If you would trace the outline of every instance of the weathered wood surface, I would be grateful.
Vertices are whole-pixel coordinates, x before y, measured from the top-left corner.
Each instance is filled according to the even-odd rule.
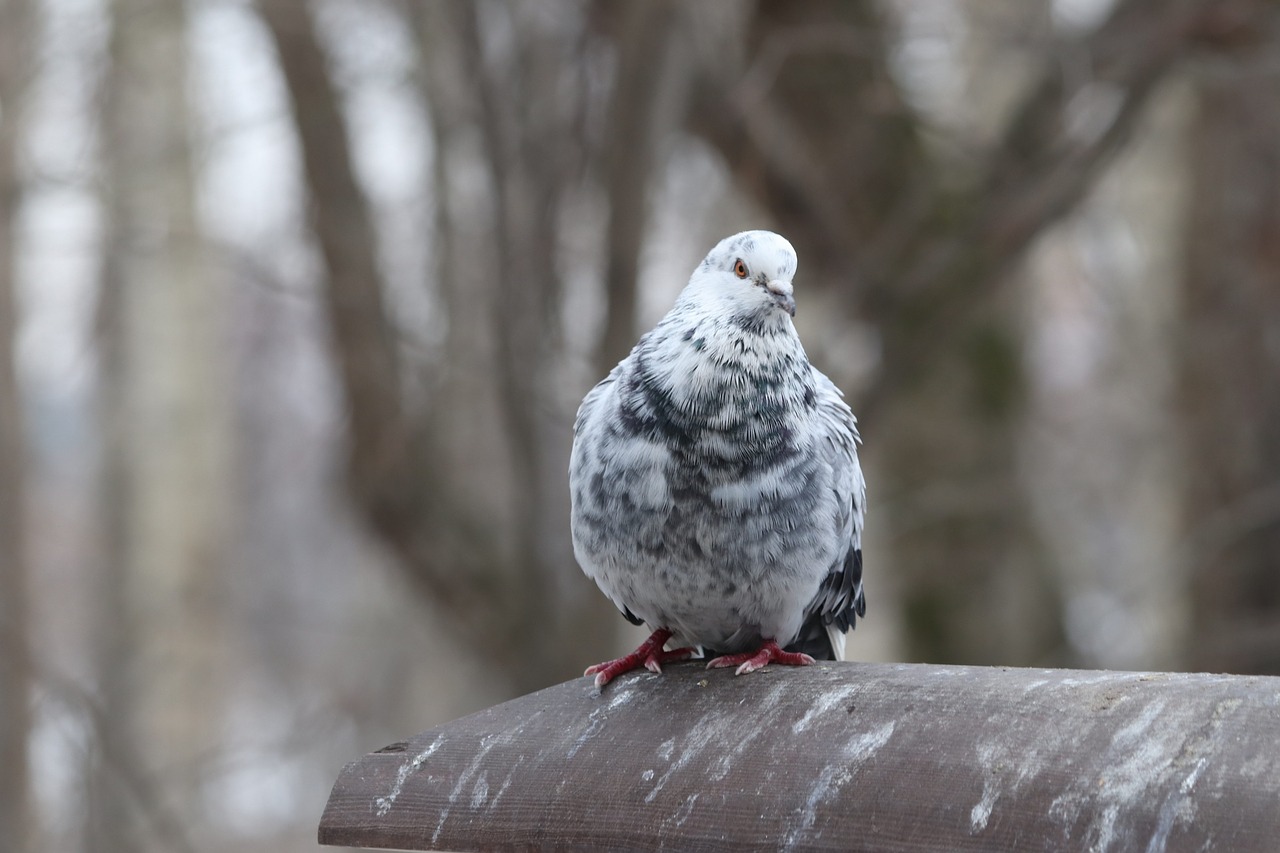
[[[583,677],[442,725],[349,764],[337,780],[319,827],[321,844],[418,850],[917,850],[1280,851],[1280,678],[1204,675],[827,663],[801,669],[774,667],[743,677],[690,664],[619,678],[598,697]]]

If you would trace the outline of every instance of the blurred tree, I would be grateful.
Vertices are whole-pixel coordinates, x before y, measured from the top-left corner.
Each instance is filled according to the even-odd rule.
[[[883,345],[882,365],[864,399],[854,402],[886,466],[880,474],[898,497],[886,509],[900,531],[892,545],[907,621],[911,659],[1022,664],[1052,660],[1063,650],[1060,624],[1044,615],[1061,612],[1050,567],[1017,486],[1017,437],[1024,408],[1019,301],[1008,285],[1011,271],[1030,242],[1075,206],[1120,147],[1151,92],[1177,60],[1218,32],[1220,8],[1198,1],[1121,0],[1097,30],[1069,37],[1046,35],[1043,65],[988,146],[959,158],[924,142],[926,122],[913,112],[887,66],[893,40],[889,25],[872,5],[815,0],[799,3],[761,2],[749,22],[744,55],[735,66],[731,49],[706,50],[692,122],[727,158],[739,182],[776,216],[805,259],[806,283],[832,289],[842,304],[878,319]],[[1084,133],[1070,122],[1071,111],[1104,91],[1112,101],[1102,121]],[[1261,3],[1234,3],[1246,20],[1262,13]]]
[[[283,0],[264,0],[259,6],[273,35],[291,97],[312,203],[312,221],[327,272],[326,295],[349,417],[349,484],[357,504],[400,556],[410,577],[476,650],[520,692],[566,677],[611,644],[620,622],[577,572],[567,545],[567,424],[548,400],[558,400],[557,379],[562,373],[560,231],[567,196],[576,182],[600,173],[609,211],[609,288],[601,360],[608,360],[634,325],[635,269],[646,208],[645,189],[662,120],[655,116],[671,5],[601,6],[599,25],[618,35],[617,69],[603,112],[608,117],[603,146],[586,125],[591,92],[584,17],[525,6],[460,3],[411,4],[407,9],[424,56],[423,91],[436,141],[437,295],[446,309],[442,380],[429,383],[437,393],[421,412],[410,412],[402,395],[408,378],[389,328],[374,252],[374,229],[353,169],[339,100],[306,7]],[[500,57],[484,43],[494,26],[510,26],[521,38]]]
[[[648,200],[658,146],[673,132],[686,96],[683,81],[675,82],[669,72],[674,67],[684,68],[688,47],[674,26],[676,11],[670,2],[617,4],[597,1],[591,9],[595,27],[616,46],[614,80],[598,160],[602,161],[601,187],[609,212],[605,244],[605,318],[595,357],[595,372],[603,377],[629,352],[635,341],[640,251],[648,223]]]
[[[26,462],[23,407],[16,362],[17,301],[16,296],[17,217],[23,188],[19,159],[23,102],[30,74],[35,21],[31,4],[25,0],[8,0],[0,5],[0,828],[0,853],[18,853],[35,849],[28,753],[31,720],[31,664],[29,644],[28,553],[25,533],[26,515]]]
[[[437,289],[445,313],[444,377],[420,413],[405,401],[406,371],[387,320],[370,215],[353,170],[339,98],[305,5],[267,0],[260,7],[272,31],[293,102],[319,246],[326,265],[329,313],[350,416],[349,481],[357,503],[402,558],[410,576],[519,690],[565,675],[583,647],[608,632],[598,600],[582,596],[565,546],[564,425],[548,409],[563,367],[557,246],[569,183],[596,176],[607,207],[604,330],[594,360],[605,370],[633,338],[636,260],[657,128],[674,121],[662,108],[684,103],[662,84],[665,61],[693,63],[687,125],[721,152],[738,181],[797,242],[811,286],[826,289],[839,308],[878,318],[883,344],[883,362],[858,410],[870,426],[895,496],[888,501],[912,658],[1017,663],[1052,661],[1063,649],[1055,579],[1019,490],[1017,440],[1024,414],[1020,294],[1007,283],[1025,247],[1079,202],[1122,144],[1156,83],[1220,24],[1202,1],[1123,0],[1097,29],[1077,35],[1040,34],[1049,43],[1042,66],[985,149],[964,155],[925,141],[927,122],[912,108],[889,64],[898,35],[877,6],[821,1],[731,7],[738,25],[704,26],[700,8],[599,4],[555,10],[535,5],[444,3],[408,6],[424,55],[423,91],[436,139]],[[609,93],[601,110],[586,82],[593,48],[613,57]],[[1044,24],[1044,7],[1018,6],[1013,13]],[[1092,103],[1094,124],[1084,128],[1070,117]],[[502,50],[487,43],[494,33],[516,34]],[[592,132],[593,109],[604,117],[604,132]],[[1246,17],[1260,7],[1240,0]]]
[[[1264,26],[1244,27],[1224,13],[1220,37],[1242,48],[1239,63],[1208,66],[1198,78],[1197,109],[1191,147],[1192,190],[1186,231],[1181,358],[1187,490],[1185,555],[1190,574],[1193,620],[1186,660],[1189,667],[1214,671],[1280,674],[1280,143],[1280,111],[1276,111],[1276,61],[1280,54],[1280,16],[1273,15]]]
[[[222,725],[217,708],[226,686],[222,676],[227,644],[219,637],[223,546],[227,535],[227,413],[215,350],[219,331],[218,288],[211,287],[197,224],[188,137],[184,6],[162,0],[114,0],[102,106],[104,239],[97,320],[100,374],[101,462],[99,493],[104,555],[95,602],[97,609],[96,671],[101,712],[91,762],[86,837],[88,849],[107,853],[148,849],[151,836],[162,849],[186,849],[186,831],[196,821],[196,799],[188,792],[172,791],[161,801],[150,788],[141,744],[179,767],[190,768]]]

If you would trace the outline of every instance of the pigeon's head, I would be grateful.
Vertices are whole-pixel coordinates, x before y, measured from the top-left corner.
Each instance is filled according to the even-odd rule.
[[[724,239],[714,247],[695,271],[686,290],[686,296],[718,311],[763,318],[776,312],[794,316],[796,308],[793,292],[792,280],[797,268],[797,256],[790,242],[783,237],[770,231],[756,230],[743,232]]]

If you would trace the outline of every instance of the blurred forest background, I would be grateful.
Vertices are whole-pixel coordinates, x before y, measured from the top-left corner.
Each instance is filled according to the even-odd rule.
[[[849,640],[852,659],[1280,673],[1280,9],[1268,0],[906,0],[803,2],[535,0],[0,0],[0,851],[309,851],[326,792],[342,762],[444,720],[569,677],[635,641],[626,624],[574,564],[568,536],[566,470],[573,413],[583,394],[661,314],[713,242],[744,227],[773,227],[798,247],[797,323],[813,360],[843,387],[862,424],[871,501],[866,541],[869,618]]]

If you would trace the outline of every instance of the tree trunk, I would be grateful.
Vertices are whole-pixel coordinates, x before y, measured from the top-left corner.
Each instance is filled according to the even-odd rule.
[[[22,102],[30,67],[28,47],[34,39],[30,4],[22,0],[10,0],[0,6],[0,828],[0,853],[22,853],[33,848],[34,824],[29,772],[28,745],[32,718],[30,708],[31,672],[28,614],[28,555],[25,532],[25,469],[28,457],[25,449],[22,396],[16,366],[16,333],[18,326],[16,294],[16,218],[23,190],[18,161]]]
[[[1185,549],[1194,613],[1185,663],[1195,669],[1280,674],[1280,383],[1280,140],[1280,113],[1276,113],[1274,58],[1280,47],[1280,30],[1272,25],[1263,44],[1232,68],[1215,70],[1200,81],[1190,164],[1192,184],[1186,240],[1181,358],[1187,485],[1186,545]]]
[[[409,6],[424,58],[424,86],[436,136],[439,297],[446,310],[446,354],[426,413],[407,413],[399,392],[405,379],[388,326],[372,247],[376,237],[366,200],[354,176],[342,109],[306,7],[286,0],[264,0],[259,6],[274,38],[290,94],[310,193],[316,235],[328,272],[326,290],[335,352],[350,415],[348,481],[355,503],[400,557],[407,575],[451,623],[461,642],[495,668],[518,693],[544,685],[573,672],[610,641],[621,621],[575,570],[568,547],[567,466],[569,426],[557,415],[560,343],[559,217],[565,192],[584,156],[576,147],[587,85],[564,70],[581,68],[580,44],[558,33],[532,30],[507,57],[490,62],[483,48],[482,9],[464,2]],[[522,33],[526,5],[491,7]],[[468,171],[482,186],[453,186],[450,176]]]
[[[869,5],[814,2],[759,4],[748,28],[747,53],[754,66],[735,74],[732,47],[708,53],[691,124],[724,154],[738,179],[796,240],[804,283],[827,287],[838,304],[879,318],[882,363],[866,393],[852,398],[885,485],[870,483],[871,543],[887,525],[908,624],[910,658],[937,661],[1034,663],[1063,648],[1060,621],[1031,615],[1061,612],[1055,580],[1018,487],[1017,439],[1025,410],[1019,295],[1009,287],[1011,273],[1032,241],[1076,206],[1120,148],[1157,84],[1194,45],[1219,45],[1267,16],[1267,5],[1249,0],[1218,4],[1121,0],[1095,30],[1046,44],[1046,58],[989,147],[961,158],[971,166],[967,174],[921,143],[922,127],[888,71],[889,28]],[[1104,89],[1115,96],[1114,112],[1090,134],[1081,134],[1064,120],[1073,104]],[[868,594],[874,608],[878,575],[868,566]],[[896,497],[882,516],[877,509],[889,494]]]
[[[142,815],[165,848],[184,846],[181,835],[196,819],[199,800],[185,791],[167,791],[163,802],[151,802],[153,792],[137,787],[148,776],[141,755],[161,754],[180,767],[195,763],[223,725],[219,711],[229,686],[225,676],[227,644],[221,633],[225,542],[227,536],[230,423],[218,351],[221,341],[222,291],[212,285],[196,220],[193,171],[188,143],[186,21],[183,5],[160,0],[115,0],[102,119],[107,233],[104,245],[99,310],[101,453],[99,493],[105,556],[98,594],[97,668],[102,712],[88,826],[89,849],[111,852],[148,848]]]
[[[85,848],[88,853],[117,853],[138,847],[137,830],[127,792],[115,770],[113,757],[134,754],[138,704],[131,664],[138,644],[135,616],[130,602],[132,585],[130,524],[133,513],[135,484],[130,462],[129,389],[125,353],[128,333],[124,321],[123,241],[119,233],[112,233],[104,244],[97,310],[98,393],[97,416],[101,444],[97,488],[102,561],[94,592],[93,663],[97,684],[97,699],[102,711],[94,749],[88,755],[88,800],[85,818]],[[123,208],[114,182],[107,180],[107,209]]]
[[[596,350],[595,369],[602,378],[629,352],[636,339],[637,290],[640,252],[648,223],[648,197],[657,147],[671,129],[676,117],[664,114],[660,108],[671,98],[664,98],[664,84],[674,47],[673,8],[668,0],[618,6],[602,4],[602,11],[612,12],[612,39],[617,48],[617,64],[602,154],[604,190],[609,208],[605,253],[605,278],[606,311],[604,329]]]
[[[960,223],[945,215],[939,166],[920,142],[913,115],[892,83],[888,24],[869,7],[822,1],[803,4],[762,4],[750,23],[748,55],[755,63],[727,89],[709,68],[692,124],[724,153],[740,183],[762,202],[797,246],[808,304],[819,311],[823,296],[838,306],[862,305],[882,316],[883,369],[870,393],[850,397],[881,479],[870,484],[871,541],[881,539],[894,564],[892,579],[868,565],[868,595],[874,608],[879,595],[901,599],[909,660],[1022,663],[1040,659],[1060,638],[1051,620],[1031,619],[1026,614],[1056,611],[1051,579],[1040,558],[1034,530],[1019,495],[1016,438],[1024,412],[1018,299],[1000,287],[1008,261],[976,239],[949,251]],[[900,279],[920,258],[945,255],[947,259],[913,290]],[[969,305],[938,311],[943,294],[960,288],[970,292]],[[839,364],[823,365],[841,381]],[[1025,649],[1024,655],[1011,659],[1009,649]],[[915,355],[927,347],[927,364]]]

